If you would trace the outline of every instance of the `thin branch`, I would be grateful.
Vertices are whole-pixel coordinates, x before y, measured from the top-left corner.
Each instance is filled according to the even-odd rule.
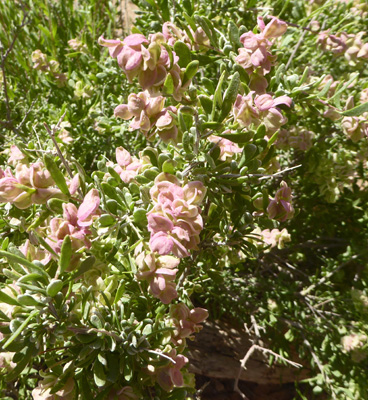
[[[0,67],[2,72],[3,78],[3,89],[5,101],[6,113],[8,128],[12,130],[19,137],[18,130],[13,126],[13,122],[11,116],[11,111],[8,93],[7,81],[5,67],[5,63],[9,55],[13,49],[16,41],[21,30],[27,23],[28,13],[24,12],[24,7],[22,7],[24,15],[22,21],[20,25],[16,27],[14,35],[12,41],[7,49],[4,54],[1,46],[1,58]],[[25,142],[24,138],[20,137],[23,142]]]
[[[176,361],[170,357],[163,353],[152,350],[146,350],[150,353],[158,355],[169,360],[174,364],[176,364]]]
[[[28,116],[32,110],[37,100],[37,97],[36,97],[31,104],[31,105],[27,111],[25,115],[19,125],[18,124],[17,130],[20,130],[21,128],[25,122]]]
[[[325,368],[322,364],[318,357],[313,350],[313,349],[310,343],[307,339],[304,339],[304,344],[308,347],[313,359],[315,362],[317,366],[320,371],[323,378],[327,384],[331,392],[332,396],[332,398],[336,400],[337,398],[330,379],[326,373]]]
[[[283,170],[271,175],[255,174],[250,174],[247,176],[254,177],[260,176],[259,180],[262,180],[275,177],[276,176],[283,174],[286,172],[288,172],[301,167],[303,165],[301,164],[295,166],[288,168],[287,168]]]
[[[300,368],[304,367],[300,364],[293,361],[289,360],[282,356],[270,350],[255,344],[253,344],[249,349],[244,357],[241,361],[241,363],[237,377],[235,380],[234,387],[234,391],[235,391],[240,394],[243,398],[243,399],[247,399],[247,398],[240,390],[238,386],[241,374],[243,369],[246,370],[246,365],[250,358],[256,350],[257,350],[265,354],[267,353],[272,355],[277,359],[281,360],[287,363],[296,368]]]
[[[337,268],[330,272],[325,276],[318,281],[317,283],[313,284],[301,292],[302,297],[303,296],[307,295],[307,294],[318,286],[324,283],[325,282],[333,275],[341,269],[359,257],[359,255],[353,255],[350,260],[347,261],[343,263]]]
[[[23,9],[24,15],[21,24],[17,27],[16,28],[14,36],[12,41],[10,45],[3,56],[2,59],[1,63],[4,64],[7,57],[8,57],[14,46],[17,38],[21,29],[27,24],[27,21],[28,13],[24,12],[24,10]]]
[[[56,141],[54,133],[55,129],[52,130],[52,132],[46,122],[44,122],[44,125],[47,131],[53,142],[59,157],[61,160],[69,175],[71,179],[73,179],[73,175],[72,171],[69,166],[62,153]],[[64,115],[61,117],[63,118],[65,114],[64,112]]]
[[[302,43],[305,36],[307,32],[307,30],[304,30],[292,52],[287,63],[285,67],[285,71],[288,69],[292,61],[295,56],[295,55]],[[308,29],[309,27],[311,22],[309,22],[307,26]]]
[[[55,132],[57,132],[60,128],[60,126],[66,114],[66,110],[60,118],[56,126],[51,130],[46,122],[44,122],[44,125],[48,133],[52,140],[58,154],[58,155],[62,162],[71,179],[73,179],[73,173],[68,163],[64,157],[57,143],[55,136]],[[83,194],[80,188],[78,188],[78,192],[79,194],[82,198],[83,200]]]

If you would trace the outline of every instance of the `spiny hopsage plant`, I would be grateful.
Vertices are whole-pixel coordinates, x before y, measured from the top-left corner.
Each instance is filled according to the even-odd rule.
[[[299,27],[289,28],[285,22],[275,17],[254,18],[254,11],[250,9],[249,28],[231,21],[225,33],[200,10],[183,14],[188,25],[163,23],[161,32],[137,32],[120,39],[100,39],[134,87],[109,114],[131,122],[121,124],[127,138],[124,147],[118,146],[110,161],[101,159],[91,177],[64,150],[64,157],[50,142],[43,149],[31,146],[12,147],[9,160],[1,171],[0,194],[11,243],[6,238],[2,243],[4,290],[1,295],[3,367],[8,381],[26,381],[30,366],[37,377],[22,390],[32,391],[33,398],[160,398],[185,398],[195,382],[187,371],[186,340],[199,331],[208,314],[203,307],[194,307],[190,299],[194,293],[202,290],[201,301],[216,303],[221,295],[226,308],[231,289],[236,288],[240,304],[232,304],[234,314],[247,300],[247,305],[265,325],[269,324],[270,337],[285,330],[278,323],[291,324],[285,339],[288,343],[298,334],[289,302],[299,311],[320,277],[312,271],[310,281],[283,273],[269,277],[265,271],[260,281],[254,266],[281,254],[287,262],[312,270],[310,265],[303,265],[303,255],[285,243],[303,235],[292,222],[305,213],[300,197],[314,196],[296,177],[294,150],[306,176],[314,173],[311,160],[327,147],[334,167],[332,153],[342,154],[344,149],[333,144],[351,140],[346,136],[329,138],[330,131],[325,126],[339,128],[340,121],[333,122],[322,114],[330,109],[344,117],[359,117],[358,125],[364,127],[364,101],[356,109],[343,96],[357,77],[342,77],[333,94],[332,82],[320,87],[325,77],[303,69],[298,75],[286,74],[286,67],[277,63],[276,51],[286,39],[292,40]],[[354,322],[352,332],[346,332],[344,319],[340,320],[332,335],[326,335],[322,324],[315,329],[335,343],[335,353],[344,352],[347,366],[351,352],[353,362],[365,362],[364,318],[352,313],[346,319]],[[331,367],[324,367],[315,387],[323,385],[335,395],[355,381],[359,388],[359,379],[344,382],[332,381]],[[328,251],[317,251],[323,276],[328,276],[336,264]],[[361,254],[355,245],[354,252],[338,253],[335,261],[343,263],[358,260]],[[308,332],[304,346],[316,356],[316,343],[309,343],[315,332]],[[363,175],[354,165],[350,177],[352,188]],[[265,287],[266,305],[256,291],[253,281]],[[306,331],[314,324],[300,313]],[[251,279],[244,280],[245,268],[251,269]],[[317,210],[317,217],[324,223],[326,214]],[[135,150],[129,129],[137,136]],[[319,294],[324,302],[334,293]],[[355,136],[344,121],[342,129]],[[347,158],[357,161],[348,147]],[[301,299],[295,301],[292,290],[300,294]],[[281,339],[273,345],[283,351]],[[320,162],[320,173],[338,174],[323,170]],[[305,220],[313,220],[313,214],[308,213]],[[260,263],[253,262],[259,252]],[[280,128],[287,131],[281,138]]]

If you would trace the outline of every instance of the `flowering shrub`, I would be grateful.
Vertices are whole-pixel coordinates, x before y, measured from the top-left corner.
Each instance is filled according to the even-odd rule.
[[[0,32],[3,49],[0,61],[2,81],[0,179],[0,358],[2,398],[38,399],[194,399],[196,395],[188,348],[208,319],[225,318],[254,328],[246,329],[253,343],[262,343],[290,359],[295,348],[306,363],[314,393],[326,392],[333,399],[367,397],[367,225],[368,81],[364,63],[367,57],[364,2],[331,1],[327,6],[317,1],[249,1],[241,5],[231,0],[220,6],[182,1],[138,1],[140,15],[130,33],[118,31],[117,4],[105,1],[87,6],[61,3],[57,5],[37,0],[38,7],[28,11],[20,4],[17,17],[9,0],[0,5],[2,20],[15,40]],[[21,47],[29,36],[29,49]]]

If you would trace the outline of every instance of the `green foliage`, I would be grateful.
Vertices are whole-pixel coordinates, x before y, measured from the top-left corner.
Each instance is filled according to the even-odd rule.
[[[150,281],[137,278],[143,272],[136,256],[150,247],[149,217],[154,206],[152,193],[159,178],[165,176],[183,183],[200,182],[207,191],[199,212],[204,223],[198,246],[178,263],[176,280],[179,303],[193,309],[193,304],[208,308],[211,319],[225,318],[242,329],[245,323],[255,342],[263,341],[268,348],[288,359],[295,351],[311,371],[309,382],[316,396],[323,392],[335,399],[363,399],[368,397],[368,280],[367,143],[368,125],[366,56],[347,51],[354,44],[363,48],[368,38],[347,37],[343,51],[329,48],[320,37],[321,28],[335,34],[355,35],[366,30],[367,7],[365,2],[274,0],[237,2],[230,0],[212,2],[137,0],[140,10],[132,32],[147,35],[160,32],[165,21],[172,21],[184,35],[172,45],[164,43],[171,69],[177,55],[184,90],[181,100],[176,97],[177,77],[168,73],[161,88],[167,105],[174,107],[166,113],[178,130],[175,141],[165,140],[153,124],[144,135],[113,116],[115,108],[141,89],[125,78],[117,62],[97,42],[100,35],[108,39],[127,37],[120,23],[118,3],[106,0],[85,2],[37,0],[18,2],[7,0],[0,4],[1,29],[0,138],[3,148],[0,157],[2,179],[9,164],[10,146],[15,144],[31,166],[42,160],[46,168],[39,179],[52,179],[57,197],[33,200],[37,190],[21,184],[30,205],[18,207],[8,202],[0,205],[1,248],[0,253],[0,351],[16,353],[6,362],[0,357],[0,388],[3,398],[29,399],[33,389],[42,382],[59,398],[58,391],[73,386],[73,399],[104,399],[122,390],[132,390],[140,399],[189,399],[193,390],[190,374],[183,368],[184,387],[168,387],[156,380],[175,365],[171,360],[185,351],[185,338],[178,339],[170,306],[153,295]],[[248,72],[236,59],[243,46],[241,35],[247,32],[259,33],[256,16],[275,15],[288,23],[288,30],[273,42],[270,71],[265,76],[271,101],[284,96],[292,100],[279,103],[276,108],[285,122],[276,127],[260,112],[247,127],[235,115],[237,99],[252,96],[259,71]],[[67,234],[57,241],[49,233],[67,214],[79,219],[83,202],[93,190],[98,191],[99,203],[83,222],[83,238]],[[292,192],[293,211],[286,217],[271,218],[269,207],[285,181]],[[115,161],[115,149],[122,146],[143,164],[132,180],[122,178],[127,166]],[[220,147],[227,139],[238,146],[228,154]],[[46,122],[51,128],[66,165],[45,127]],[[79,191],[72,191],[72,177],[78,175]]]

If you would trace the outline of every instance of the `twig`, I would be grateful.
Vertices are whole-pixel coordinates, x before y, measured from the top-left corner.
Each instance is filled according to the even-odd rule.
[[[5,100],[6,114],[8,127],[18,136],[19,136],[18,130],[13,126],[13,122],[11,116],[11,111],[9,102],[9,98],[7,90],[7,83],[5,67],[5,63],[10,53],[13,49],[16,41],[18,37],[20,31],[27,23],[28,13],[24,12],[23,8],[24,15],[21,24],[17,26],[12,40],[7,50],[3,54],[3,49],[1,46],[1,59],[0,66],[3,76],[3,89]],[[25,139],[20,136],[21,140],[25,143]]]
[[[312,346],[306,338],[304,338],[304,343],[309,349],[312,356],[312,357],[321,373],[323,378],[329,387],[330,390],[333,398],[334,399],[336,400],[337,398],[330,379],[327,375],[325,371],[325,369],[318,357],[313,350]]]
[[[55,137],[55,133],[59,128],[61,123],[65,116],[66,112],[64,112],[56,126],[51,130],[46,122],[44,122],[44,125],[48,133],[52,140],[58,154],[58,155],[66,169],[71,179],[73,179],[73,174],[59,147],[56,141]]]
[[[265,354],[266,353],[273,355],[276,359],[279,359],[287,363],[296,368],[300,368],[304,367],[300,364],[293,361],[291,361],[269,349],[264,348],[255,344],[253,344],[249,349],[244,357],[241,361],[241,365],[236,379],[234,385],[234,391],[235,391],[242,395],[239,391],[238,385],[240,378],[242,370],[245,369],[246,371],[246,364],[252,355],[256,350],[260,351]],[[246,399],[246,396],[242,398]],[[244,393],[243,396],[245,396]]]
[[[25,115],[20,123],[17,128],[17,130],[20,130],[23,125],[25,122],[28,116],[32,110],[35,103],[36,103],[37,99],[37,97],[36,97],[31,104],[31,105],[27,111]]]
[[[146,350],[150,353],[152,353],[160,356],[169,360],[174,364],[176,364],[176,361],[170,357],[163,353],[152,350]]]
[[[122,342],[123,339],[118,335],[113,332],[108,331],[103,329],[91,328],[71,327],[67,327],[67,331],[68,330],[77,334],[79,333],[82,334],[89,334],[92,332],[99,333],[112,337],[118,342]]]
[[[210,383],[210,381],[208,381],[203,384],[201,388],[197,390],[196,394],[196,398],[199,400],[200,400],[200,397],[197,396],[199,396],[203,393],[205,389]]]
[[[297,51],[302,43],[305,36],[307,32],[307,30],[304,30],[292,52],[287,63],[285,67],[285,71],[288,69]],[[307,26],[308,29],[311,22],[309,22]]]
[[[343,263],[337,268],[330,272],[325,276],[318,281],[317,283],[313,284],[301,292],[302,297],[303,296],[307,295],[307,294],[318,286],[324,283],[325,282],[333,275],[341,269],[359,257],[359,255],[353,255],[350,260],[347,261]]]
[[[250,318],[252,323],[252,327],[250,329],[254,328],[252,329],[254,330],[256,337],[257,335],[257,339],[258,338],[262,337],[260,335],[260,330],[258,325],[253,314],[252,316],[251,314]]]
[[[71,179],[73,179],[73,173],[68,163],[64,157],[56,141],[55,136],[55,132],[57,132],[60,128],[60,126],[66,114],[66,110],[60,118],[56,126],[51,130],[46,122],[44,122],[44,125],[48,133],[52,140],[58,154],[58,155],[62,162]],[[83,198],[84,197],[82,192],[80,188],[78,188],[78,192],[81,197]]]
[[[287,168],[274,174],[270,175],[255,174],[251,174],[248,176],[253,177],[260,176],[259,180],[263,180],[265,179],[272,178],[274,177],[298,168],[302,166],[302,164],[300,164],[289,168]]]

